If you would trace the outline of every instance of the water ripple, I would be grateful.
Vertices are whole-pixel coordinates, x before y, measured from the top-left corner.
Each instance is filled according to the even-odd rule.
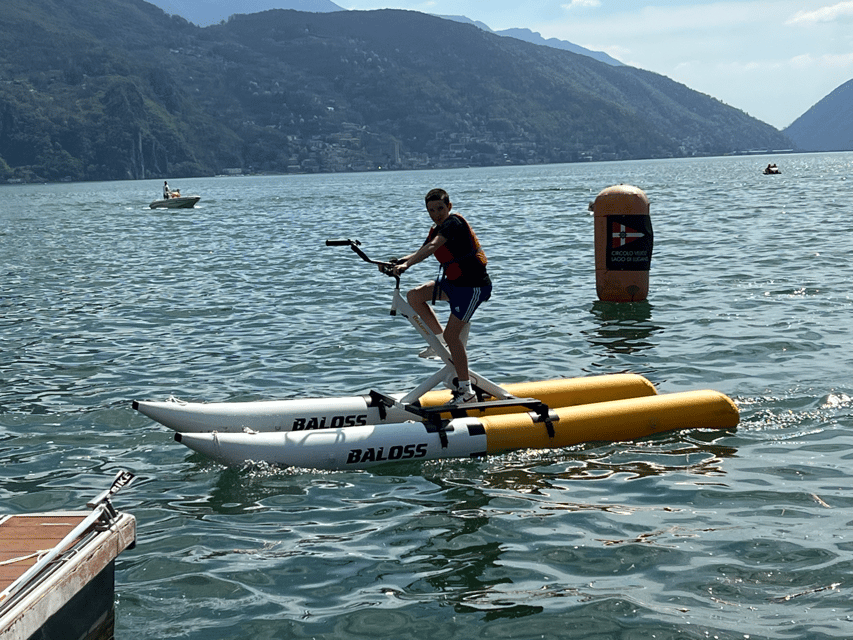
[[[851,154],[785,156],[783,174],[767,181],[754,157],[422,172],[187,180],[181,187],[204,194],[198,209],[178,213],[147,209],[157,182],[6,186],[0,216],[0,499],[7,512],[79,508],[121,467],[139,477],[116,501],[139,519],[139,545],[117,561],[117,638],[209,637],[426,638],[834,638],[852,635],[849,610],[851,495],[851,298],[842,256],[847,255],[843,197],[853,162]],[[428,226],[421,195],[437,184],[449,189],[457,209],[471,220],[489,255],[496,296],[477,313],[470,343],[473,367],[495,380],[512,381],[632,371],[647,376],[663,392],[712,387],[732,396],[743,418],[736,431],[665,434],[636,443],[599,444],[486,458],[399,465],[363,472],[320,472],[253,465],[228,470],[186,450],[128,405],[136,398],[242,400],[406,390],[434,371],[435,364],[414,357],[421,345],[405,321],[389,317],[390,281],[357,261],[348,251],[324,247],[326,237],[358,237],[376,258],[404,254],[418,245]],[[650,195],[656,237],[649,302],[619,305],[596,301],[591,217],[586,206],[602,188],[619,183],[636,184]],[[407,275],[404,286],[435,275],[427,264]]]

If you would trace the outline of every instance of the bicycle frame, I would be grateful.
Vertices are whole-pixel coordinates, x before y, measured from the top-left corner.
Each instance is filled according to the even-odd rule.
[[[448,388],[453,388],[453,383],[456,373],[449,351],[434,333],[426,325],[424,321],[414,310],[400,291],[400,277],[393,273],[394,263],[373,260],[358,246],[362,244],[358,240],[346,239],[331,240],[326,240],[326,246],[349,246],[364,261],[378,266],[381,272],[395,278],[396,283],[392,296],[391,315],[399,314],[406,318],[441,360],[445,364],[442,368],[399,400],[400,404],[407,405],[415,402],[428,391],[443,382]],[[474,371],[469,369],[470,380],[480,399],[484,393],[500,400],[515,398],[502,387]]]

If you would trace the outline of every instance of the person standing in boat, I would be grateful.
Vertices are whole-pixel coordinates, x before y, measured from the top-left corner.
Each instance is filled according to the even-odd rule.
[[[171,196],[171,191],[167,181],[164,181],[163,192],[163,199],[169,199]]]
[[[457,385],[453,392],[452,403],[459,404],[474,401],[476,397],[471,385],[468,367],[468,358],[463,333],[467,334],[470,320],[479,305],[491,297],[492,283],[486,269],[487,259],[476,235],[469,224],[462,216],[451,212],[452,204],[446,190],[433,188],[425,197],[426,207],[433,224],[424,243],[418,250],[395,262],[394,273],[399,275],[433,254],[441,265],[438,279],[423,284],[409,291],[406,299],[425,323],[448,347],[457,375]],[[450,315],[443,330],[429,303],[437,300],[450,301]],[[421,358],[435,355],[431,348],[421,353]]]

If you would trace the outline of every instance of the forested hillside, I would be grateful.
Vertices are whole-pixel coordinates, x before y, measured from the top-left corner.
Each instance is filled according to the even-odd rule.
[[[140,0],[4,0],[0,20],[0,178],[20,180],[93,180],[208,175],[234,169],[250,172],[327,171],[554,162],[724,154],[743,150],[786,148],[791,143],[775,128],[660,75],[628,67],[613,67],[581,55],[494,35],[469,25],[408,11],[309,13],[280,10],[233,18],[222,24],[200,28]]]
[[[821,100],[787,128],[785,132],[800,151],[853,151],[853,79],[837,88]]]

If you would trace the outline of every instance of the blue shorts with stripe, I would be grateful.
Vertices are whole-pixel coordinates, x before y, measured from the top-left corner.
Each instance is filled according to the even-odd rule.
[[[445,278],[442,278],[439,283],[441,289],[448,299],[450,304],[451,313],[464,322],[469,322],[472,316],[480,304],[490,299],[492,291],[492,284],[478,287],[473,287],[457,286]]]

